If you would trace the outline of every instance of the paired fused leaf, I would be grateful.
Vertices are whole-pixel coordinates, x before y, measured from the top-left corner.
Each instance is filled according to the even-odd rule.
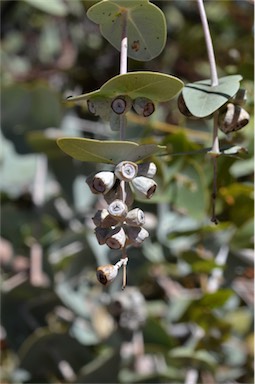
[[[67,101],[79,101],[91,99],[97,97],[104,98],[113,98],[119,95],[127,95],[131,98],[134,99],[138,97],[146,97],[154,101],[161,102],[167,101],[174,97],[183,87],[183,82],[176,77],[169,75],[155,72],[145,71],[138,71],[136,72],[130,72],[116,76],[107,81],[99,90],[73,97],[69,97]]]
[[[194,116],[202,118],[210,115],[217,110],[226,103],[229,99],[235,95],[238,90],[240,86],[240,82],[242,79],[242,75],[231,75],[219,79],[219,84],[216,86],[211,86],[211,80],[209,79],[187,84],[184,88],[182,92],[185,103],[188,109]]]
[[[93,162],[102,163],[115,164],[123,160],[127,160],[136,162],[144,159],[166,148],[153,144],[148,144],[140,145],[134,142],[124,141],[104,141],[81,138],[61,138],[56,142],[62,151],[75,159],[86,162]]]
[[[167,31],[165,17],[163,13],[158,7],[146,0],[115,0],[107,1],[103,0],[90,8],[87,13],[88,18],[100,25],[100,29],[101,33],[116,49],[121,50],[121,43],[123,24],[124,19],[126,18],[127,24],[128,48],[128,56],[136,60],[143,61],[147,61],[152,59],[159,55],[165,46]]]

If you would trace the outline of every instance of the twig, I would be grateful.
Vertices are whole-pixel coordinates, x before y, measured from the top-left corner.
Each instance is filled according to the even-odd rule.
[[[207,18],[204,6],[203,0],[197,0],[201,20],[204,33],[205,37],[206,44],[211,74],[211,86],[217,86],[219,82],[218,81],[218,77],[217,73],[216,64],[213,46],[211,37]]]
[[[128,262],[128,258],[126,253],[126,249],[124,247],[122,255],[122,259],[120,260],[123,260],[123,277],[122,290],[124,290],[126,286],[127,279],[126,274],[126,267]]]
[[[127,53],[128,47],[127,26],[127,12],[123,12],[122,15],[122,30],[121,43],[120,64],[120,74],[124,74],[127,73]],[[125,114],[123,114],[120,118],[120,140],[125,140],[126,126],[127,123]]]
[[[218,85],[219,83],[216,66],[215,56],[210,32],[207,18],[204,6],[203,0],[197,0],[202,25],[205,37],[206,44],[211,75],[211,86],[213,87]],[[211,151],[213,166],[213,181],[212,204],[212,214],[211,221],[218,225],[218,221],[215,214],[216,206],[215,208],[216,203],[217,191],[217,158],[220,153],[219,147],[218,126],[218,111],[215,111],[214,114],[213,138],[212,145],[212,151]]]
[[[121,46],[120,65],[120,74],[124,74],[127,73],[127,52],[128,46],[127,27],[127,12],[123,12],[122,15],[122,27]]]

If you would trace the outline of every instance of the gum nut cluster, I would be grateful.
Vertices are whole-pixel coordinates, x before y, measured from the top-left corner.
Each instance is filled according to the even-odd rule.
[[[102,171],[89,176],[86,181],[93,194],[102,194],[108,204],[107,209],[98,210],[93,218],[93,221],[96,227],[95,232],[99,245],[105,244],[112,249],[123,249],[128,245],[139,246],[149,235],[146,229],[142,228],[145,223],[145,216],[143,211],[139,208],[129,209],[133,201],[133,191],[138,197],[150,199],[157,187],[157,185],[153,178],[156,172],[156,165],[151,162],[138,165],[130,161],[123,161],[116,165],[114,171]],[[125,195],[125,199],[123,199],[123,191],[121,183],[124,183]]]
[[[93,115],[99,116],[105,120],[111,120],[111,111],[117,115],[121,115],[125,114],[132,109],[139,115],[146,117],[150,116],[155,110],[155,106],[153,102],[149,99],[144,97],[137,97],[136,99],[132,100],[129,96],[125,95],[120,95],[113,99],[96,97],[92,99],[87,100],[88,109]]]

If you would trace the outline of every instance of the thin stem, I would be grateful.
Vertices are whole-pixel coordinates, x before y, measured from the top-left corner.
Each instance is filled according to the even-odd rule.
[[[218,128],[218,111],[214,112],[214,118],[213,135],[212,152],[211,150],[212,155],[213,169],[213,182],[212,203],[212,215],[211,220],[213,223],[218,224],[218,220],[216,216],[216,208],[217,188],[217,160],[218,156],[220,153],[219,145]]]
[[[120,74],[124,74],[127,73],[127,54],[128,46],[127,27],[127,14],[128,13],[124,12],[122,14],[122,28],[121,45],[120,64]]]
[[[213,46],[207,18],[204,6],[203,0],[197,0],[202,25],[204,32],[207,51],[210,68],[211,76],[211,86],[213,87],[218,85],[219,83],[216,66],[216,64]],[[213,171],[213,181],[212,204],[212,214],[211,221],[217,224],[218,222],[215,212],[216,208],[217,186],[217,158],[220,153],[219,147],[218,126],[218,110],[214,114],[213,140],[212,144],[212,148],[211,155],[212,153]]]
[[[213,164],[213,184],[212,201],[212,214],[211,221],[216,224],[218,224],[218,220],[216,216],[216,208],[217,190],[217,159],[215,156],[212,160]]]
[[[123,260],[123,275],[122,290],[124,290],[126,286],[127,279],[126,268],[128,260],[128,258],[126,252],[126,248],[124,248],[122,252],[122,259],[120,260]]]
[[[214,120],[213,129],[213,136],[212,149],[211,151],[216,158],[218,154],[220,154],[219,142],[218,131],[218,118],[219,112],[217,111],[215,111],[213,115]]]
[[[207,18],[204,6],[203,0],[197,0],[200,16],[205,37],[206,44],[208,56],[210,66],[211,76],[211,86],[217,86],[219,82],[218,81],[218,77],[217,73],[216,64],[213,46],[211,37]]]
[[[121,43],[120,64],[120,74],[123,74],[127,73],[127,55],[128,47],[127,26],[127,12],[123,12],[122,15],[122,30]],[[120,140],[125,140],[126,127],[127,123],[126,117],[124,113],[120,118]]]

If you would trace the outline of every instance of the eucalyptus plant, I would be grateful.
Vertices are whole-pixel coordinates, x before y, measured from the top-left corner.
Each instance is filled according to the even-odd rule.
[[[245,91],[240,89],[241,76],[237,74],[218,78],[212,42],[202,0],[197,0],[206,42],[212,78],[184,85],[181,79],[169,74],[146,71],[128,72],[128,57],[140,61],[148,61],[158,56],[165,47],[167,30],[165,17],[162,11],[155,5],[146,0],[103,0],[89,8],[87,15],[89,19],[99,25],[101,34],[120,52],[120,73],[109,80],[98,89],[81,95],[68,97],[67,103],[87,104],[89,112],[109,123],[112,130],[119,132],[119,140],[111,141],[67,137],[58,139],[58,145],[66,153],[79,161],[110,164],[111,170],[102,170],[89,176],[86,181],[92,193],[102,195],[108,207],[97,211],[93,219],[95,226],[95,233],[98,243],[121,251],[121,259],[114,265],[109,264],[97,267],[97,279],[104,285],[111,283],[117,275],[119,268],[123,266],[123,289],[126,284],[126,267],[128,260],[128,246],[140,246],[149,235],[144,226],[146,220],[144,212],[138,207],[133,207],[134,197],[150,199],[157,189],[157,184],[153,179],[156,173],[156,165],[148,159],[152,156],[163,156],[167,154],[167,147],[154,144],[142,144],[125,140],[128,121],[126,114],[131,111],[147,118],[152,115],[158,103],[168,101],[179,94],[178,105],[180,112],[192,119],[213,118],[212,147],[204,150],[212,159],[214,174],[212,222],[217,223],[215,212],[215,202],[217,191],[217,158],[222,155],[234,155],[243,149],[237,146],[220,150],[218,132],[219,128],[227,135],[244,127],[249,122],[249,115],[242,107],[245,101]]]

